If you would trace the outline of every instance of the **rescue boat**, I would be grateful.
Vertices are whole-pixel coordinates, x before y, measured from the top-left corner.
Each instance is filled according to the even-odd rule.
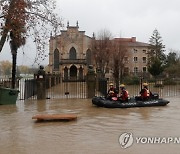
[[[139,99],[137,98],[139,97],[132,97],[127,100],[129,101],[124,102],[119,101],[121,100],[110,100],[105,97],[94,97],[92,100],[92,104],[93,104],[99,107],[112,108],[124,108],[141,107],[145,107],[160,106],[164,106],[168,104],[170,102],[167,100],[165,100],[161,98],[160,99],[158,94],[153,94],[149,99],[144,101]]]

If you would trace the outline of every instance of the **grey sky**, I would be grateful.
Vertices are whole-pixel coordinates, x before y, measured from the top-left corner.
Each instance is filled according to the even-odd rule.
[[[76,25],[76,22],[78,19],[79,23],[80,30],[85,30],[87,35],[92,36],[92,32],[97,32],[102,29],[107,29],[111,31],[114,37],[130,37],[134,36],[137,37],[137,40],[143,42],[148,42],[151,35],[154,29],[157,28],[161,35],[167,51],[169,49],[180,50],[179,38],[180,34],[180,8],[180,0],[126,0],[128,1],[122,0],[57,0],[57,11],[59,15],[63,18],[63,22],[66,28],[67,21],[69,21],[71,25]],[[30,42],[24,48],[25,55],[23,57],[22,51],[19,52],[18,59],[18,65],[25,64],[30,65],[33,61],[36,54],[31,52],[36,49]],[[4,53],[0,53],[0,61],[4,59],[10,59],[11,55],[4,52],[8,51],[7,46],[3,52]],[[48,61],[48,57],[45,62],[47,65]]]

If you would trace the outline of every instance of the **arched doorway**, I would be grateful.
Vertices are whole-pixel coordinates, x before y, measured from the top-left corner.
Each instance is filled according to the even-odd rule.
[[[68,68],[66,66],[64,69],[64,80],[68,80]]]
[[[76,50],[73,46],[70,50],[69,55],[69,59],[73,60],[76,59]]]
[[[77,67],[74,65],[73,64],[70,68],[70,79],[77,79]]]

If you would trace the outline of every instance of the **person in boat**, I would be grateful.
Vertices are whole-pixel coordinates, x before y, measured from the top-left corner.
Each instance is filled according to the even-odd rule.
[[[128,102],[129,95],[127,89],[126,91],[125,86],[126,85],[122,84],[120,86],[121,93],[119,99],[121,102]]]
[[[151,91],[148,89],[148,84],[147,83],[143,83],[143,89],[141,89],[140,94],[141,101],[142,100],[148,100],[152,95]]]
[[[113,100],[111,99],[116,100],[117,99],[117,95],[118,93],[116,89],[116,87],[115,89],[113,83],[110,83],[109,85],[110,87],[108,91],[107,98],[108,99]]]

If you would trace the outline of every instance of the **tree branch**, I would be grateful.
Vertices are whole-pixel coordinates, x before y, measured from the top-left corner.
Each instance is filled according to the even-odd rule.
[[[5,16],[6,15],[2,15],[1,17],[0,15],[0,18],[4,18]]]
[[[53,21],[40,14],[32,12],[30,12],[26,11],[25,13],[34,15],[46,20],[47,21],[51,23],[53,23]]]

